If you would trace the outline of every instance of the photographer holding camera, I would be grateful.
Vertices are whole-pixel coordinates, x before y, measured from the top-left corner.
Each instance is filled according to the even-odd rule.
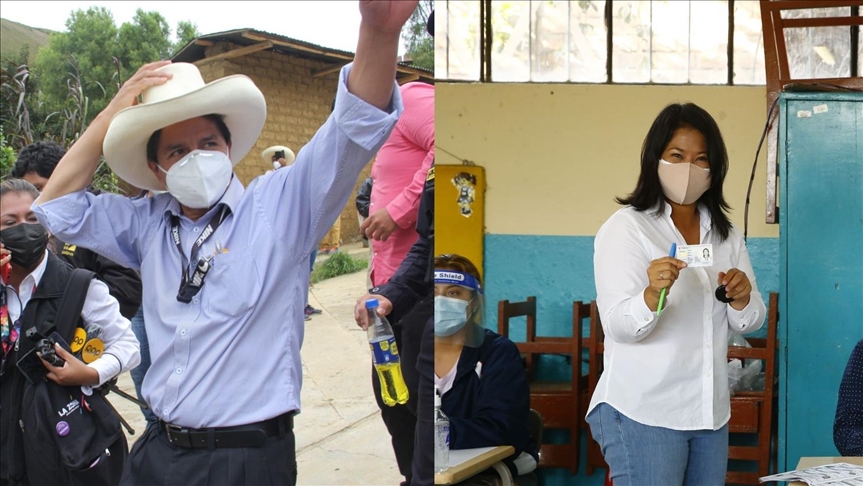
[[[140,360],[138,342],[131,330],[129,321],[121,315],[119,305],[104,283],[96,279],[90,281],[81,312],[79,326],[102,331],[98,338],[81,343],[82,352],[89,342],[91,351],[82,362],[63,348],[59,340],[71,342],[87,333],[59,337],[50,325],[60,320],[59,311],[74,269],[47,250],[48,234],[32,212],[31,205],[39,195],[38,190],[24,179],[13,179],[0,183],[0,265],[3,287],[0,297],[0,454],[0,483],[13,485],[46,484],[82,484],[74,479],[78,472],[67,469],[53,445],[54,433],[48,440],[36,430],[24,426],[37,411],[28,404],[42,387],[60,385],[71,394],[75,387],[81,390],[67,403],[86,404],[93,388],[136,366]],[[113,463],[114,472],[122,471],[127,445],[117,422],[118,438],[112,444],[113,459],[94,457],[88,459]],[[58,428],[55,435],[79,437],[94,433],[67,426],[74,421],[69,418],[65,430]],[[83,484],[98,484],[93,477],[88,477]],[[89,471],[98,475],[102,470]],[[45,383],[44,377],[54,383]]]

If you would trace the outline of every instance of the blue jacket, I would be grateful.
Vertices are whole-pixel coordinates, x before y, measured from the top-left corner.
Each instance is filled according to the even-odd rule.
[[[480,348],[464,347],[457,365],[456,376],[451,389],[442,396],[441,408],[450,420],[450,449],[460,449],[512,445],[515,449],[515,454],[504,462],[514,471],[512,462],[523,450],[538,460],[537,446],[529,434],[530,393],[525,370],[519,351],[512,341],[489,330],[485,330],[485,340]]]

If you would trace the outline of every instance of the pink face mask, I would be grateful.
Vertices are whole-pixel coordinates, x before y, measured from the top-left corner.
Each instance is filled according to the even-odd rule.
[[[671,163],[660,159],[658,169],[658,174],[665,196],[670,200],[678,204],[684,205],[694,203],[709,189],[711,180],[709,168],[705,169],[690,163]]]

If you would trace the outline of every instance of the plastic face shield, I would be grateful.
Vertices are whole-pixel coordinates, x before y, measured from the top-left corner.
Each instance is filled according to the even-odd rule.
[[[484,304],[484,297],[481,285],[473,276],[461,272],[449,270],[435,270],[434,274],[435,292],[435,343],[441,343],[458,344],[470,347],[478,347],[482,345],[485,335],[483,326]],[[464,298],[469,294],[469,300]],[[452,294],[461,294],[456,297]]]

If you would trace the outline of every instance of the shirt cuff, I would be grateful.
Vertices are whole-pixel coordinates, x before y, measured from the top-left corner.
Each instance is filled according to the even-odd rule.
[[[657,318],[657,314],[650,309],[645,302],[643,292],[641,292],[630,300],[630,305],[629,312],[636,325],[636,335],[648,330]]]
[[[96,385],[82,385],[81,388],[86,395],[91,395],[92,389],[102,385],[120,373],[122,366],[118,358],[111,354],[104,354],[103,357],[87,365],[89,367],[96,370],[99,376],[99,383]]]
[[[412,207],[399,197],[394,200],[388,205],[386,207],[387,212],[400,229],[408,229],[416,223],[416,218],[418,207]]]
[[[753,314],[757,313],[754,296],[750,296],[750,302],[741,310],[736,310],[729,304],[727,304],[727,314],[729,319],[733,322],[737,323],[737,327],[739,331],[744,331],[752,324]]]
[[[334,117],[337,124],[349,139],[366,150],[371,151],[375,149],[382,139],[386,138],[397,121],[403,110],[402,98],[397,83],[393,79],[393,93],[387,109],[383,111],[361,99],[348,91],[347,84],[352,62],[341,69],[334,110]]]

